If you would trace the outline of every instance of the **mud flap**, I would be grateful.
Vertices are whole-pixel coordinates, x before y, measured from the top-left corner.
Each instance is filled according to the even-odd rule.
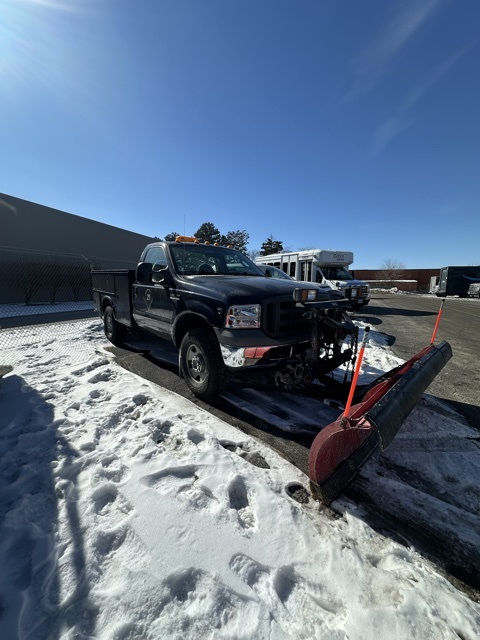
[[[361,466],[373,453],[377,448],[384,449],[392,442],[402,425],[425,391],[452,356],[452,351],[448,342],[441,342],[438,346],[430,345],[421,350],[401,366],[382,376],[377,385],[371,387],[361,402],[353,406],[346,421],[341,417],[323,429],[314,440],[309,455],[309,474],[312,493],[318,500],[327,505],[339,495],[344,487],[353,479]]]

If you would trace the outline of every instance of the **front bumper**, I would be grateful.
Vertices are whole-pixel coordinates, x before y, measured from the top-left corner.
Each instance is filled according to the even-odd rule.
[[[310,336],[302,336],[293,341],[292,339],[276,340],[268,337],[261,330],[230,330],[217,328],[215,330],[220,346],[221,353],[226,366],[230,368],[241,368],[255,365],[263,367],[275,367],[281,362],[305,352],[310,346]]]

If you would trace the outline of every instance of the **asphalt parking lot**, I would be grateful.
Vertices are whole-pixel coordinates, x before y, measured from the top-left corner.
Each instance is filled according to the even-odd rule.
[[[430,386],[428,392],[446,401],[464,416],[473,427],[480,429],[480,299],[446,298],[435,343],[445,340],[449,342],[453,351],[453,356],[441,373]],[[432,296],[382,293],[373,295],[371,303],[355,316],[388,336],[392,351],[399,357],[406,360],[424,346],[429,344],[431,338],[442,299]]]

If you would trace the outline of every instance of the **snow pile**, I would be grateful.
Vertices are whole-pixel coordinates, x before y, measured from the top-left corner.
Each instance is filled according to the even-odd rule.
[[[297,504],[286,491],[290,483],[308,484],[302,473],[274,452],[181,397],[144,380],[116,365],[97,321],[75,322],[54,341],[42,338],[42,327],[35,327],[36,341],[14,349],[14,370],[2,380],[0,391],[1,527],[0,550],[0,637],[10,640],[96,638],[100,640],[155,639],[316,639],[475,639],[480,625],[480,607],[451,585],[420,554],[374,532],[356,514],[356,506],[343,500],[342,517],[313,503]],[[387,348],[377,345],[379,357]]]

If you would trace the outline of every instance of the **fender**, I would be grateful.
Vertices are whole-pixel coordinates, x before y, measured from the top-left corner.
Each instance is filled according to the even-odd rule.
[[[205,326],[209,328],[218,325],[218,318],[208,306],[202,303],[196,303],[177,315],[172,326],[172,339],[175,346],[179,348],[182,340],[186,333],[192,328]]]
[[[112,307],[115,315],[115,300],[110,297],[112,296],[108,295],[103,295],[101,301],[101,316],[102,314],[102,317],[106,307],[108,306]]]

